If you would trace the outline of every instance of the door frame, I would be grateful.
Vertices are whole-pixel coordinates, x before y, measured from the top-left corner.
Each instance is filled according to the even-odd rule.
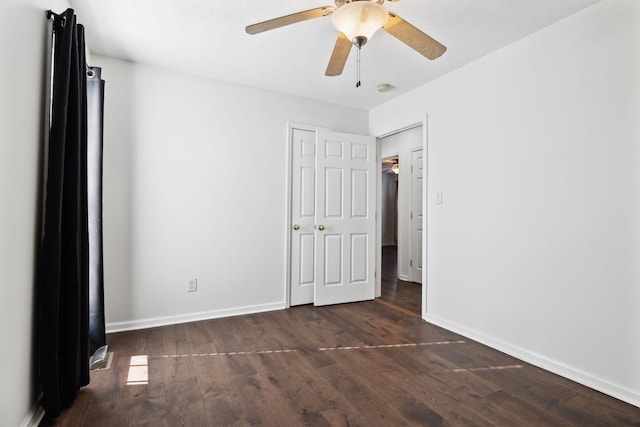
[[[429,181],[429,172],[428,165],[429,161],[428,140],[428,114],[425,114],[422,121],[413,122],[386,133],[382,134],[376,135],[377,141],[378,174],[377,191],[377,211],[381,213],[381,180],[379,175],[381,174],[381,140],[386,137],[420,126],[422,126],[423,171],[423,229],[422,252],[422,286],[421,309],[423,320],[426,320],[427,312],[427,305],[428,283],[427,279],[428,263],[428,218],[428,201],[430,192]],[[376,248],[376,272],[381,272],[381,219],[379,214],[376,218],[377,237]],[[381,274],[377,274],[376,287],[376,297],[379,297],[381,292]]]
[[[422,275],[422,296],[421,305],[422,317],[425,321],[428,312],[427,307],[428,283],[428,254],[429,218],[428,203],[430,191],[428,138],[428,114],[424,114],[422,121],[413,122],[384,134],[376,135],[376,162],[377,166],[376,198],[376,251],[375,260],[376,282],[375,286],[377,298],[381,296],[381,219],[379,213],[381,209],[381,200],[380,196],[381,186],[380,178],[381,170],[381,151],[380,146],[382,138],[418,126],[422,125],[423,171],[424,186],[423,191],[423,226],[422,259],[423,270]],[[292,134],[294,128],[316,132],[321,129],[328,130],[322,126],[304,124],[293,122],[287,122],[287,138],[286,193],[285,236],[285,282],[283,288],[283,298],[286,308],[290,308],[291,264],[291,211],[292,205],[291,196],[292,174],[292,145],[293,141]]]
[[[417,147],[410,150],[411,158],[411,174],[410,178],[411,182],[411,201],[410,201],[412,216],[410,220],[409,245],[410,245],[410,259],[415,259],[414,244],[415,244],[416,236],[413,217],[414,197],[414,180],[413,159],[414,153],[421,152],[424,160],[424,152],[422,147]],[[409,270],[409,279],[413,282],[415,282],[422,284],[422,272],[418,275],[415,274],[416,266],[410,265]],[[424,168],[423,171],[422,177],[423,181],[422,188],[423,193],[422,197],[424,200]],[[424,217],[424,208],[422,211]],[[421,280],[419,282],[415,279]]]

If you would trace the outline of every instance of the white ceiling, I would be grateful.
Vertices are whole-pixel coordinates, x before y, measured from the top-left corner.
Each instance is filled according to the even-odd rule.
[[[321,6],[334,6],[332,0],[109,0],[69,0],[86,29],[86,37],[92,53],[144,63],[189,73],[348,106],[369,109],[430,81],[595,3],[600,0],[401,0],[383,5],[449,48],[442,57],[431,62],[383,31],[378,31],[361,51],[361,88],[356,88],[355,47],[351,53],[343,74],[337,77],[325,77],[324,73],[337,35],[328,16],[251,36],[244,32],[245,26],[269,19]],[[396,89],[380,94],[375,87],[381,83],[392,84]]]

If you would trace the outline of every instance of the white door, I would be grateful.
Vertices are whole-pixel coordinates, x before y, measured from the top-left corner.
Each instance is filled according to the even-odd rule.
[[[316,132],[311,130],[294,129],[292,131],[291,159],[292,163],[291,188],[291,229],[290,294],[290,305],[309,304],[313,302],[315,277],[315,191],[315,158]]]
[[[375,194],[376,172],[376,146],[374,137],[318,131],[316,135],[316,200],[315,273],[314,302],[315,306],[375,299]]]
[[[422,250],[423,228],[423,149],[411,151],[411,237],[410,275],[413,282],[422,283]]]

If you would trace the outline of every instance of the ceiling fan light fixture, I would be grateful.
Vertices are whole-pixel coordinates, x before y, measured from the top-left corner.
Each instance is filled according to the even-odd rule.
[[[388,13],[379,3],[366,0],[357,0],[346,4],[336,10],[332,15],[332,23],[336,30],[345,34],[352,42],[358,46],[364,45],[373,35],[377,30],[383,27],[388,18]]]

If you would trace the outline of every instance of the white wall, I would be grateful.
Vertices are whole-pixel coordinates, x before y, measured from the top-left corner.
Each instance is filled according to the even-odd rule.
[[[278,308],[285,305],[285,261],[287,122],[318,125],[345,132],[367,133],[368,112],[172,72],[93,55],[93,63],[102,66],[106,82],[104,162],[105,297],[108,329],[113,330]],[[186,280],[190,277],[198,277],[198,293],[186,293]]]
[[[35,383],[33,332],[36,243],[39,236],[38,211],[43,119],[43,84],[45,72],[46,9],[63,12],[68,6],[65,1],[4,0],[3,13],[7,18],[0,27],[0,125],[0,293],[0,338],[3,349],[0,353],[0,366],[4,367],[0,386],[0,426],[17,426],[28,419],[39,392]]]
[[[370,131],[377,136],[417,121],[427,113],[429,117],[427,319],[458,331],[640,406],[640,206],[640,157],[639,148],[640,86],[640,2],[633,0],[606,0],[370,112]],[[443,190],[443,205],[433,205],[432,196],[434,190]]]
[[[411,222],[409,217],[411,210],[411,150],[422,148],[422,126],[418,126],[386,137],[381,139],[380,149],[382,159],[396,155],[398,156],[399,168],[400,172],[398,176],[398,233],[397,252],[398,256],[397,265],[399,278],[406,281],[410,279],[409,262],[411,257],[410,244],[410,238]]]

